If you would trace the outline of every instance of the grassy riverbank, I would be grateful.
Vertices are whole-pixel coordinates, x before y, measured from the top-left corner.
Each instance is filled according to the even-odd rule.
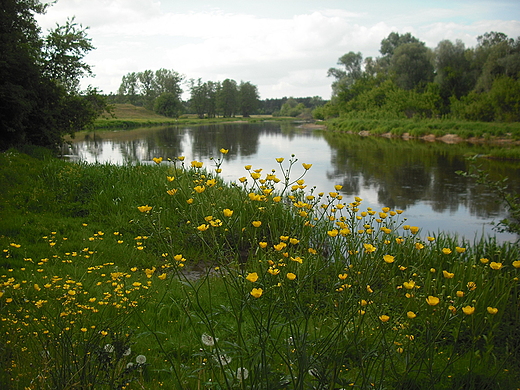
[[[116,129],[137,127],[150,126],[172,125],[205,124],[235,122],[243,121],[252,122],[256,122],[266,120],[294,120],[294,118],[274,117],[271,115],[253,115],[247,118],[240,116],[229,118],[220,117],[218,118],[207,118],[201,119],[194,115],[183,115],[178,118],[169,118],[155,113],[142,107],[138,107],[131,104],[114,104],[113,118],[111,115],[104,114],[94,122],[94,128],[99,129]]]
[[[0,385],[4,389],[71,389],[75,388],[180,389],[294,389],[377,388],[400,389],[515,389],[520,382],[519,299],[520,256],[518,246],[487,241],[469,242],[443,235],[428,237],[418,227],[406,226],[405,213],[389,209],[373,210],[365,208],[361,199],[342,199],[340,185],[325,194],[314,194],[304,177],[312,162],[282,156],[269,167],[247,167],[235,184],[224,183],[219,176],[220,164],[227,155],[225,150],[209,162],[188,162],[174,155],[153,165],[121,166],[74,164],[50,158],[37,159],[12,151],[0,155],[0,245],[3,251],[0,294],[0,312],[2,328]]]

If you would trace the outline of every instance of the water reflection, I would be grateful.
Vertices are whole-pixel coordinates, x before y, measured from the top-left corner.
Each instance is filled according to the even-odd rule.
[[[485,154],[490,147],[466,144],[452,145],[414,141],[343,135],[306,130],[292,124],[266,123],[256,124],[236,123],[216,125],[148,128],[127,131],[96,132],[85,134],[74,141],[66,154],[71,154],[86,162],[107,162],[119,164],[150,161],[154,157],[186,156],[187,161],[198,160],[210,165],[210,158],[220,156],[219,149],[223,147],[229,149],[222,167],[225,180],[234,180],[245,175],[244,165],[251,164],[256,168],[264,168],[264,172],[277,167],[275,157],[289,158],[294,153],[301,162],[312,163],[313,167],[306,176],[306,182],[318,191],[329,192],[335,184],[343,184],[342,192],[347,200],[361,195],[366,206],[377,208],[384,206],[406,210],[409,222],[432,232],[443,230],[460,233],[470,239],[477,235],[493,233],[490,224],[492,220],[497,221],[505,216],[504,208],[493,196],[473,181],[454,174],[458,170],[468,170],[468,163],[464,155]],[[485,160],[479,162],[490,170],[493,177],[509,176],[513,191],[520,192],[520,164],[516,162],[490,161]],[[499,240],[514,239],[513,235],[501,234]],[[294,166],[298,175],[302,169],[299,163]]]

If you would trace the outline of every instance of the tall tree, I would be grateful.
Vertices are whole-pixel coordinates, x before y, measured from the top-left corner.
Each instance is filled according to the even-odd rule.
[[[55,29],[51,30],[44,40],[44,46],[43,50],[44,58],[44,73],[50,78],[59,82],[70,93],[77,93],[79,90],[79,83],[81,78],[92,73],[91,67],[82,60],[88,52],[94,49],[91,43],[91,39],[87,35],[87,28],[75,22],[74,17],[68,19],[63,26],[57,25]]]
[[[238,89],[239,94],[240,108],[241,113],[244,117],[248,117],[256,110],[258,103],[259,96],[258,92],[257,87],[249,82],[241,82]]]
[[[432,55],[431,50],[426,47],[423,42],[406,43],[399,46],[395,49],[390,62],[390,69],[395,75],[396,84],[401,88],[408,90],[418,87],[425,87],[427,83],[433,81],[434,73],[434,69],[432,63]]]
[[[71,25],[57,28],[49,34],[49,38],[42,40],[39,36],[40,30],[34,18],[35,14],[45,12],[46,6],[37,0],[2,0],[0,11],[0,149],[28,143],[54,148],[62,142],[62,136],[81,129],[90,124],[106,106],[104,99],[93,88],[79,96],[77,89],[78,81],[88,67],[82,63],[81,48],[79,54],[71,60],[63,57],[63,53],[79,53],[72,48],[79,47],[88,48],[83,44],[90,42],[79,27]],[[64,34],[72,31],[79,34]]]
[[[327,76],[329,77],[334,76],[335,80],[332,84],[333,95],[337,96],[342,92],[350,88],[362,75],[362,65],[363,57],[360,52],[356,53],[351,51],[352,52],[347,53],[340,57],[337,64],[342,66],[345,68],[329,68]]]
[[[228,79],[225,79],[222,83],[220,91],[217,97],[217,103],[218,109],[224,117],[233,117],[238,110],[238,89],[236,81]]]

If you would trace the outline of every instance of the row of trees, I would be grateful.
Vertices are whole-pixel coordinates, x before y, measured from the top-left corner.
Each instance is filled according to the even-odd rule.
[[[184,76],[172,70],[160,69],[156,71],[146,70],[142,72],[133,72],[123,76],[122,81],[114,101],[121,103],[128,103],[144,107],[169,117],[177,117],[183,113],[196,113],[200,118],[221,116],[230,117],[240,114],[247,117],[257,110],[259,96],[257,87],[249,82],[242,82],[238,85],[235,80],[227,79],[222,82],[196,80],[192,79],[187,82],[191,98],[186,102],[182,101],[183,85],[186,81]]]
[[[442,40],[433,51],[417,38],[408,33],[401,35],[393,31],[388,37],[382,40],[380,50],[381,56],[376,58],[369,57],[364,59],[361,53],[350,52],[340,57],[338,63],[342,67],[329,69],[328,76],[335,78],[332,84],[333,96],[331,103],[314,113],[319,117],[326,117],[361,111],[373,115],[419,116],[424,117],[447,115],[461,119],[490,121],[494,120],[509,121],[520,121],[520,38],[515,40],[500,32],[490,32],[478,37],[476,48],[468,48],[460,41]]]
[[[100,96],[95,88],[89,88],[85,91],[79,91],[79,80],[83,77],[91,74],[91,67],[83,61],[84,56],[94,48],[84,28],[72,19],[67,20],[66,24],[55,28],[43,37],[34,17],[35,14],[44,13],[48,5],[36,0],[2,0],[0,10],[0,150],[5,150],[10,147],[31,144],[54,148],[61,144],[63,135],[81,130],[92,123],[107,107],[106,100]]]

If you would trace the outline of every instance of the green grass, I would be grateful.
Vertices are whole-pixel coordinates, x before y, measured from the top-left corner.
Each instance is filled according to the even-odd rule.
[[[229,118],[220,117],[216,118],[208,118],[200,119],[196,114],[189,114],[183,115],[178,118],[169,118],[158,114],[143,107],[138,107],[131,104],[114,104],[113,117],[107,114],[103,114],[94,122],[93,127],[97,129],[112,129],[131,128],[147,126],[175,125],[203,124],[229,122],[246,121],[253,123],[266,120],[275,121],[283,121],[294,120],[294,118],[286,117],[274,117],[271,115],[252,115],[251,117],[245,118],[239,115],[235,117]]]
[[[339,186],[324,194],[311,193],[304,177],[308,167],[290,160],[273,162],[274,172],[247,167],[234,184],[221,181],[218,171],[226,153],[202,165],[175,158],[150,166],[122,166],[73,164],[40,155],[39,159],[10,150],[0,156],[0,232],[3,259],[0,273],[1,367],[0,382],[2,389],[143,389],[327,389],[352,388],[425,389],[515,389],[520,382],[518,308],[520,267],[518,246],[510,243],[498,244],[493,239],[471,242],[443,234],[427,238],[418,227],[409,227],[400,210],[366,210],[361,199],[342,199]]]

